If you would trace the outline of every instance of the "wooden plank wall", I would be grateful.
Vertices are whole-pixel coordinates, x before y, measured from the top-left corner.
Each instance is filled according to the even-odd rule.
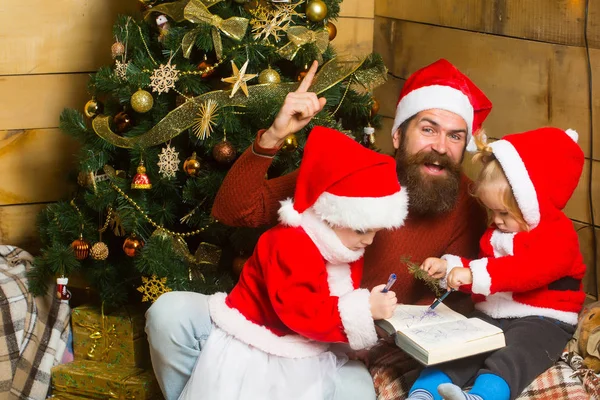
[[[34,253],[39,250],[39,242],[35,224],[36,216],[45,205],[65,197],[72,188],[67,176],[73,169],[76,143],[58,130],[59,116],[64,107],[82,108],[89,96],[85,88],[89,75],[101,66],[111,62],[112,26],[117,14],[130,14],[138,10],[138,2],[134,0],[63,0],[57,3],[40,0],[0,1],[0,14],[5,16],[0,32],[0,133],[0,237],[0,243],[15,245]],[[345,0],[342,4],[341,16],[336,23],[338,35],[333,43],[339,51],[366,54],[372,51],[374,18],[374,1]]]
[[[494,108],[484,126],[490,137],[499,138],[508,133],[522,131],[548,125],[578,130],[580,137],[579,142],[586,155],[586,166],[578,188],[565,210],[579,232],[581,247],[588,269],[584,285],[587,293],[593,298],[598,299],[600,275],[599,265],[593,266],[592,227],[600,238],[600,125],[600,10],[600,0],[590,0],[588,34],[593,82],[593,111],[594,132],[590,132],[590,106],[588,98],[589,81],[584,35],[585,0],[504,0],[498,1],[476,0],[423,0],[416,2],[409,0],[375,0],[375,18],[374,51],[382,54],[391,74],[389,82],[375,93],[381,103],[381,114],[385,117],[385,127],[377,136],[378,143],[385,151],[391,151],[390,130],[399,91],[404,81],[412,72],[440,58],[446,58],[469,76],[492,100]],[[476,172],[469,162],[466,166],[469,174]],[[591,204],[593,207],[595,226],[591,225]],[[592,178],[589,172],[591,162]],[[593,136],[593,149],[590,144]]]

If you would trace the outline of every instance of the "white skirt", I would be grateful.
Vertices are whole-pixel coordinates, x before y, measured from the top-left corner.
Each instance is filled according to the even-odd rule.
[[[318,355],[304,358],[288,358],[270,354],[242,342],[214,325],[197,361],[191,376],[179,398],[181,400],[317,400],[330,400],[334,398],[337,370],[348,360],[344,355],[337,356],[329,350]]]

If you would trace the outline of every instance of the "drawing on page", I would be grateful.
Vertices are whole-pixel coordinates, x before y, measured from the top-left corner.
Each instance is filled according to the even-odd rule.
[[[419,337],[420,342],[426,345],[434,345],[442,343],[446,341],[458,338],[462,340],[468,340],[473,337],[477,337],[481,330],[476,326],[472,324],[467,320],[460,320],[450,323],[446,323],[442,325],[433,325],[420,327],[416,327],[411,330],[414,335]]]
[[[426,309],[419,307],[420,308],[401,309],[397,309],[394,317],[395,325],[403,327],[408,328],[415,324],[427,323],[432,322],[432,323],[441,322],[447,319],[440,315],[434,310],[427,308]]]

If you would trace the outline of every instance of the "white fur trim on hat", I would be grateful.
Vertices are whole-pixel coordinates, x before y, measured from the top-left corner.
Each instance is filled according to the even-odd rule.
[[[578,321],[578,314],[574,312],[563,311],[554,309],[549,307],[538,307],[521,303],[514,300],[511,292],[500,292],[486,297],[485,301],[479,302],[475,304],[475,308],[496,319],[509,318],[520,318],[528,316],[540,316],[553,318],[572,325],[576,325]]]
[[[520,210],[525,220],[532,230],[540,223],[540,212],[536,189],[528,173],[526,166],[515,148],[511,143],[505,140],[498,140],[489,145],[492,149],[493,153],[500,164],[508,180]]]
[[[315,204],[311,207],[315,213],[333,225],[358,230],[381,229],[388,229],[401,227],[403,224],[408,212],[408,197],[406,188],[402,187],[400,191],[388,196],[380,197],[353,197],[339,196],[326,192],[320,195]]]
[[[474,117],[474,109],[468,97],[461,91],[448,86],[435,85],[421,87],[410,92],[401,99],[397,106],[395,118],[392,131],[392,136],[402,123],[413,116],[422,111],[432,109],[441,109],[452,112],[460,116],[465,120],[467,127],[467,143],[469,143],[472,133],[472,128]]]
[[[357,289],[339,298],[338,307],[344,330],[348,338],[350,347],[355,350],[369,348],[376,344],[378,340],[370,308],[369,298],[371,293],[366,289]]]
[[[469,267],[472,273],[472,292],[476,294],[490,295],[491,291],[491,277],[487,269],[488,258],[482,258],[480,259],[474,260],[469,263]]]
[[[211,319],[217,326],[237,339],[247,344],[255,347],[270,354],[290,358],[303,358],[317,355],[322,353],[327,350],[329,344],[314,341],[299,335],[294,335],[278,336],[265,327],[254,323],[250,321],[236,309],[230,307],[225,303],[226,293],[217,293],[209,297],[209,307]]]

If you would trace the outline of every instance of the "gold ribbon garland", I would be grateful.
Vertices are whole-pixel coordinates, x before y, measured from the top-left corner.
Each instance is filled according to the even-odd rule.
[[[106,357],[113,346],[116,338],[116,328],[114,324],[108,328],[106,325],[106,317],[104,313],[104,307],[102,304],[101,311],[101,319],[102,321],[101,326],[95,324],[89,325],[77,321],[77,325],[86,329],[90,332],[88,337],[93,340],[93,342],[88,351],[87,355],[89,359],[93,359],[103,361]],[[95,353],[95,351],[99,344],[101,339],[104,339],[104,348],[99,359]]]
[[[278,50],[278,54],[289,60],[293,60],[301,47],[301,46],[312,43],[318,48],[320,60],[317,60],[321,63],[321,55],[326,51],[329,43],[329,34],[327,30],[313,31],[303,26],[293,26],[286,30],[287,35],[289,42],[280,49]]]
[[[152,12],[162,12],[177,22],[185,20],[196,24],[201,23],[210,25],[214,48],[218,59],[221,60],[223,55],[223,48],[221,34],[222,33],[234,40],[241,41],[245,34],[249,23],[248,19],[240,17],[232,17],[225,19],[211,13],[203,2],[199,0],[184,0],[175,2],[164,4],[151,9]],[[182,40],[182,48],[184,57],[189,58],[196,38],[202,28],[196,28],[186,34]],[[216,0],[210,3],[210,5],[215,4]]]
[[[248,88],[251,97],[239,96],[229,99],[229,91],[213,91],[195,97],[170,112],[152,128],[144,134],[134,137],[123,137],[113,132],[110,127],[110,121],[111,117],[100,115],[95,118],[92,123],[93,128],[97,135],[108,142],[120,148],[145,148],[161,144],[175,137],[192,126],[197,115],[197,105],[211,99],[217,102],[220,107],[234,106],[239,107],[244,107],[251,101],[276,98],[282,102],[286,95],[297,88],[300,83],[282,83],[277,85],[265,84],[254,85]],[[343,60],[333,59],[322,66],[320,70],[316,75],[309,90],[318,94],[322,93],[355,73],[360,72],[359,68],[363,65],[364,60]],[[371,68],[370,74],[374,77],[382,72]]]

